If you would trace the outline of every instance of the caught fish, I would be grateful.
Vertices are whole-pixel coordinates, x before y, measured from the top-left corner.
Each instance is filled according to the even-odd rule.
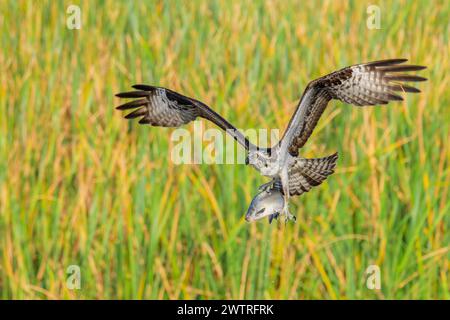
[[[271,189],[266,189],[258,193],[252,200],[247,212],[245,219],[249,222],[256,221],[268,216],[269,222],[270,224],[273,219],[277,219],[283,208],[284,200],[282,192],[277,188],[273,188]]]

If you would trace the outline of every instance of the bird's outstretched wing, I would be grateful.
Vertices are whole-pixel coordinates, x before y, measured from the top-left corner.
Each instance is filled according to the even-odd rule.
[[[386,104],[390,101],[402,101],[402,97],[393,92],[421,92],[416,88],[403,84],[403,82],[414,82],[428,80],[425,78],[408,74],[399,74],[399,72],[416,71],[427,68],[415,65],[400,65],[408,59],[390,59],[355,65],[347,67],[310,82],[304,92],[295,112],[290,121],[282,139],[279,143],[278,147],[294,156],[298,156],[298,151],[307,141],[330,100],[335,99],[358,106],[365,106]]]
[[[211,121],[231,135],[234,139],[248,150],[249,148],[256,147],[238,130],[226,120],[205,104],[195,99],[185,96],[166,88],[139,84],[132,86],[136,91],[125,92],[116,94],[117,97],[124,98],[134,98],[136,99],[119,106],[115,109],[124,110],[128,110],[135,109],[124,117],[128,119],[140,118],[139,123],[162,127],[178,127],[188,123],[200,117]]]

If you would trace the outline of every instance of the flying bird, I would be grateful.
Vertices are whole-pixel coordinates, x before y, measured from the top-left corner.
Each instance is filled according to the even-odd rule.
[[[300,195],[319,185],[333,173],[338,155],[337,153],[321,158],[312,159],[302,158],[299,152],[305,144],[316,126],[319,119],[330,101],[334,99],[356,106],[386,105],[391,101],[400,101],[404,99],[397,93],[402,92],[418,93],[420,90],[404,83],[424,81],[428,79],[419,76],[405,73],[411,71],[417,71],[427,68],[423,66],[404,64],[408,59],[389,59],[354,65],[339,70],[314,80],[308,84],[280,141],[270,148],[262,148],[251,143],[244,135],[225,119],[204,103],[196,99],[188,97],[167,88],[141,84],[133,85],[134,91],[119,93],[116,97],[136,99],[116,107],[120,110],[135,110],[124,117],[128,119],[140,118],[138,123],[161,127],[179,127],[192,121],[199,117],[211,121],[228,133],[247,150],[246,163],[251,165],[264,176],[272,178],[271,181],[261,186],[261,190],[269,192],[273,189],[282,194],[283,202],[280,214],[287,220],[294,220],[295,216],[290,213],[288,205],[290,197]],[[278,217],[273,213],[272,217]]]

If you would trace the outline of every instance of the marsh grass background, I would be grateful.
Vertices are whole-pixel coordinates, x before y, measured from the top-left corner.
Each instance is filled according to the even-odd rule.
[[[335,299],[373,298],[404,299],[450,298],[449,287],[450,236],[449,197],[449,24],[450,8],[446,1],[316,1],[244,1],[240,2],[192,1],[142,2],[108,1],[0,1],[0,11],[0,298],[55,299],[113,298],[190,299],[234,298]],[[259,184],[265,181],[251,168],[244,165],[174,165],[169,161],[170,129],[150,128],[126,122],[114,108],[119,102],[113,95],[135,83],[149,83],[169,87],[207,102],[240,128],[285,128],[299,98],[308,81],[344,66],[365,61],[408,57],[411,62],[429,66],[423,74],[430,81],[419,84],[421,95],[407,95],[404,102],[383,107],[357,108],[332,101],[303,152],[304,157],[320,157],[339,151],[338,171],[319,187],[292,202],[298,224],[245,223],[243,215]],[[78,4],[82,11],[82,30],[66,29],[67,7],[71,4]],[[365,269],[374,263],[381,268],[381,290],[367,289]],[[372,3],[381,8],[381,30],[366,29],[367,8]],[[81,267],[81,290],[68,290],[66,268],[75,264]]]

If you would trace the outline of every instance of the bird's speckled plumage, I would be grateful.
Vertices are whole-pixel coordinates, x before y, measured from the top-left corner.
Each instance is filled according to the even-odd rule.
[[[320,185],[328,176],[334,173],[334,169],[339,155],[335,153],[331,155],[323,158],[308,159],[302,158],[296,158],[296,160],[289,170],[289,188],[290,196],[300,195],[309,191],[312,187]]]

